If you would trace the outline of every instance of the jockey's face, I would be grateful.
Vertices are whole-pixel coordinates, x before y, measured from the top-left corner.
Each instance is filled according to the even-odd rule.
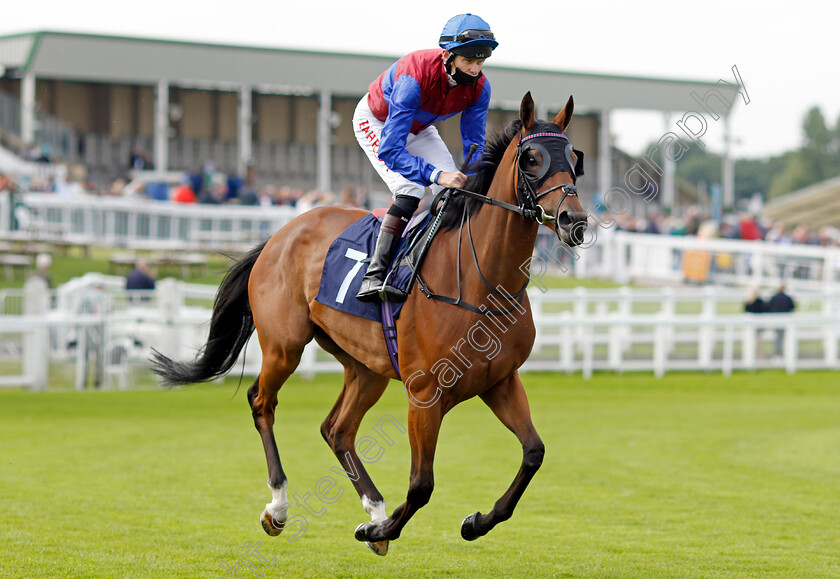
[[[485,60],[486,59],[479,59],[469,58],[459,55],[455,55],[452,65],[465,73],[475,77],[481,73]],[[444,51],[443,58],[444,62],[448,59],[450,55],[449,51]]]

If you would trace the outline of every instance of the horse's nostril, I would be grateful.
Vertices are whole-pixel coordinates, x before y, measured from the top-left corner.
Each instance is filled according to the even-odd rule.
[[[561,228],[567,231],[571,228],[573,221],[568,212],[564,210],[556,216],[556,226]]]
[[[575,244],[579,245],[584,242],[584,233],[587,228],[587,224],[584,220],[583,222],[576,222],[571,229],[569,233],[572,240]]]

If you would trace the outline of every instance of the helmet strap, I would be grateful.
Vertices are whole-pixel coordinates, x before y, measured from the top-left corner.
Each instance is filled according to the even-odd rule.
[[[444,64],[446,73],[451,85],[452,84],[458,84],[454,76],[454,72],[455,68],[454,63],[455,54],[450,52],[448,59],[446,59]]]

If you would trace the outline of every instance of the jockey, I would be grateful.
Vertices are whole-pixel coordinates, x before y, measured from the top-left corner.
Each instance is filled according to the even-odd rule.
[[[384,283],[392,255],[408,222],[417,208],[428,185],[435,194],[444,188],[462,188],[468,178],[457,169],[452,157],[433,124],[462,112],[460,122],[465,162],[471,145],[479,145],[473,159],[481,159],[490,97],[490,84],[481,72],[485,60],[498,45],[488,24],[480,17],[470,14],[461,14],[450,19],[444,27],[439,40],[440,48],[413,52],[400,59],[370,84],[369,91],[357,105],[353,118],[355,136],[376,170],[392,192],[394,200],[383,220],[374,252],[356,298],[365,303],[378,300],[405,301],[407,293]]]

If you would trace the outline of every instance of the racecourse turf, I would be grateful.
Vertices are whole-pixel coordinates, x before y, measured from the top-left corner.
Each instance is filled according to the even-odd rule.
[[[331,469],[339,464],[319,435],[319,425],[339,392],[341,378],[335,374],[310,381],[295,377],[281,391],[276,432],[291,495],[305,496],[315,515],[295,506],[289,514],[306,517],[308,528],[296,541],[291,531],[273,539],[264,534],[257,519],[269,497],[263,453],[245,401],[246,383],[237,391],[236,380],[179,389],[120,392],[46,392],[0,391],[0,577],[350,577],[389,576],[518,577],[839,577],[840,568],[840,374],[827,372],[795,374],[765,372],[724,377],[716,374],[670,374],[659,380],[647,374],[597,374],[591,381],[560,374],[524,374],[535,423],[546,445],[545,461],[511,519],[473,543],[459,538],[462,517],[477,510],[486,512],[512,481],[522,455],[518,444],[478,399],[459,405],[446,417],[438,446],[435,491],[430,503],[413,517],[384,559],[353,539],[353,529],[368,518],[348,481]],[[383,431],[394,439],[390,447],[374,426],[387,415],[405,425],[407,402],[399,383],[394,382],[360,427],[360,435],[376,439],[369,456],[382,455],[367,467],[392,509],[402,502],[407,488],[409,452],[406,435],[386,420]],[[315,497],[317,482],[331,476],[340,484],[322,495],[336,501],[324,504]]]

